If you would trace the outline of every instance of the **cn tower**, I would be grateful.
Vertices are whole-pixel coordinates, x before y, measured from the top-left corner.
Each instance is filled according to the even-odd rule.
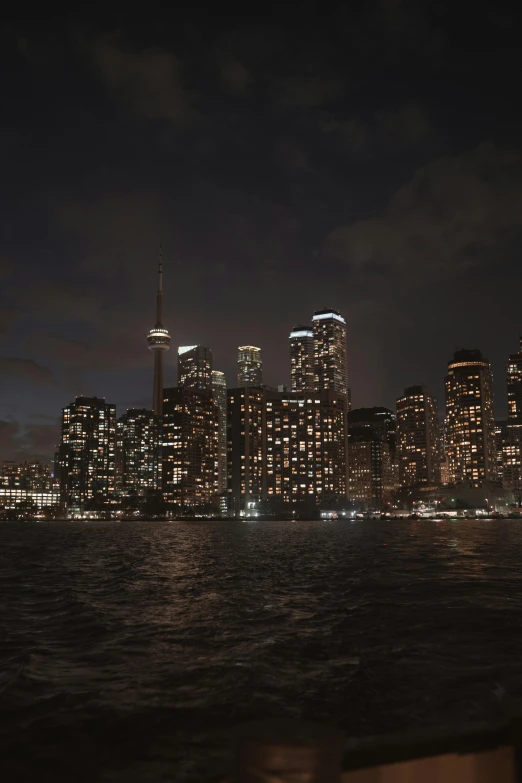
[[[164,328],[162,322],[163,313],[162,268],[162,249],[160,244],[160,250],[158,272],[158,284],[156,304],[156,322],[154,328],[150,330],[147,338],[149,350],[154,352],[154,376],[153,399],[153,412],[161,416],[163,408],[163,352],[168,351],[170,347],[170,336],[167,329]]]

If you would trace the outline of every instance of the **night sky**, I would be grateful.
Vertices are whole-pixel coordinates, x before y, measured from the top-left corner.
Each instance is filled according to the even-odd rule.
[[[50,457],[58,441],[60,409],[78,394],[103,396],[123,413],[127,407],[152,405],[152,358],[145,337],[153,325],[158,247],[162,242],[164,258],[164,321],[173,338],[166,365],[166,385],[175,384],[177,345],[202,343],[213,348],[215,369],[222,369],[233,387],[237,345],[250,343],[263,347],[265,383],[288,383],[288,331],[297,323],[308,323],[315,309],[333,306],[347,318],[349,370],[354,405],[393,404],[406,385],[425,383],[441,402],[447,361],[458,347],[479,347],[494,364],[497,418],[505,414],[504,366],[508,354],[516,351],[521,327],[522,117],[520,110],[520,16],[503,3],[455,4],[368,0],[346,6],[324,3],[244,4],[250,15],[226,15],[226,4],[191,4],[191,10],[143,4],[139,18],[91,4],[89,14],[41,20],[9,19],[1,28],[0,227],[0,458]]]

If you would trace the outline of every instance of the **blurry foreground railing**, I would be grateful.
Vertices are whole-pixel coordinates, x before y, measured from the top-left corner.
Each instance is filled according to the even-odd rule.
[[[518,721],[496,726],[473,725],[457,731],[424,731],[390,737],[347,741],[339,732],[317,724],[275,720],[248,724],[239,730],[235,771],[226,783],[332,783],[522,783],[520,760],[522,748],[522,723]]]

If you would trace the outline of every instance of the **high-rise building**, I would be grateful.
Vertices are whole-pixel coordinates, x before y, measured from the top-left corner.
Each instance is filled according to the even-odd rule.
[[[150,330],[147,338],[149,350],[154,352],[154,371],[153,394],[153,410],[156,414],[161,415],[162,411],[164,379],[163,366],[163,353],[169,350],[170,346],[170,335],[163,325],[162,321],[163,317],[163,297],[162,274],[162,262],[161,245],[160,247],[160,256],[158,270],[158,285],[156,301],[156,322],[154,328]]]
[[[479,350],[463,350],[455,352],[453,359],[448,364],[448,374],[445,380],[447,428],[447,450],[449,465],[450,483],[470,482],[479,486],[484,480],[493,481],[497,480],[492,378],[490,365]]]
[[[265,495],[264,485],[265,475],[265,443],[264,422],[266,389],[248,386],[244,388],[229,389],[227,395],[227,487],[229,512],[233,515],[247,514],[258,506]]]
[[[218,413],[211,393],[192,389],[188,390],[181,387],[164,389],[162,438],[163,443],[162,480],[164,500],[170,505],[184,511],[190,511],[207,506],[213,502],[217,493],[218,467]]]
[[[312,319],[314,335],[314,382],[315,390],[329,389],[349,397],[347,373],[346,321],[337,311],[330,309],[316,311]]]
[[[59,465],[61,498],[69,507],[81,508],[96,503],[110,502],[115,490],[115,454],[116,432],[116,407],[97,397],[77,397],[75,401],[62,410],[61,442],[59,452]]]
[[[508,420],[522,423],[522,335],[520,338],[520,345],[521,349],[518,353],[510,355],[507,367],[507,385],[508,407]]]
[[[12,489],[22,489],[34,492],[48,492],[53,489],[54,481],[50,466],[37,459],[21,462],[6,460],[0,463],[0,487]]]
[[[397,450],[399,474],[399,482],[402,487],[410,487],[422,484],[429,484],[436,485],[440,483],[440,444],[437,405],[436,399],[430,394],[425,386],[413,386],[405,389],[403,396],[397,399]]]
[[[145,496],[152,491],[161,490],[161,421],[159,416],[150,410],[142,409],[130,409],[117,420],[116,449],[116,484],[118,489],[127,494]]]
[[[520,340],[521,349],[518,353],[510,355],[507,368],[508,418],[506,422],[502,448],[502,455],[503,483],[506,488],[513,490],[517,503],[522,505],[522,336]]]
[[[182,346],[178,348],[178,385],[188,390],[193,389],[203,391],[212,391],[212,353],[211,349],[200,345]]]
[[[238,388],[257,387],[262,385],[262,357],[260,348],[252,346],[238,346],[237,384]]]
[[[302,326],[295,326],[290,333],[290,358],[291,380],[291,389],[296,392],[311,391],[314,389],[314,332],[310,327]]]
[[[219,494],[227,491],[227,390],[226,379],[224,373],[220,371],[212,371],[212,390],[214,402],[218,412],[218,471],[217,486]]]
[[[385,510],[391,501],[398,486],[398,476],[396,452],[396,415],[390,410],[383,407],[353,409],[348,414],[348,458],[349,498],[363,509],[374,511]]]
[[[344,395],[330,390],[315,392],[274,392],[266,390],[265,394],[266,458],[266,490],[268,500],[279,500],[286,505],[306,502],[310,506],[335,500],[345,500],[347,496],[346,423],[346,400]]]

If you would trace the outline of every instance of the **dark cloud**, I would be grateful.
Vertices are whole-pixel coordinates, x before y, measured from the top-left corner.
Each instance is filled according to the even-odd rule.
[[[486,260],[498,260],[498,250],[520,230],[520,216],[522,208],[522,157],[521,153],[504,150],[492,144],[483,144],[473,150],[454,156],[444,156],[417,170],[411,180],[397,191],[382,214],[347,225],[337,227],[328,237],[326,248],[327,254],[348,264],[356,270],[387,270],[408,278],[410,285],[426,278],[438,278],[456,275],[470,269]]]
[[[55,384],[52,372],[49,368],[42,366],[31,360],[18,358],[0,357],[0,374],[5,378],[21,379],[37,386],[43,386]]]
[[[229,59],[221,65],[220,72],[220,76],[221,82],[226,91],[235,96],[244,96],[248,94],[251,85],[253,81],[253,76],[249,70],[240,62],[233,59]]]
[[[11,419],[5,420],[0,420],[0,459],[18,459],[21,448],[20,438],[21,432],[21,425],[16,421]]]
[[[0,420],[0,460],[9,460],[22,461],[32,458],[36,458],[50,462],[55,454],[60,435],[60,419],[54,418],[50,424],[39,424],[31,423],[25,426],[13,419]]]
[[[318,122],[320,130],[332,138],[341,140],[354,155],[372,155],[379,149],[386,153],[391,149],[410,148],[434,139],[436,135],[435,130],[426,112],[418,106],[408,105],[390,109],[373,111],[364,117],[353,117],[345,119],[340,119],[333,117],[321,117]]]
[[[110,90],[133,110],[137,114],[152,120],[168,120],[176,129],[185,129],[193,125],[201,119],[199,113],[192,107],[183,83],[180,62],[173,52],[158,48],[139,49],[124,43],[120,39],[101,36],[83,43],[84,48],[102,79]]]
[[[295,76],[287,77],[277,80],[273,86],[273,96],[277,105],[290,109],[295,108],[310,109],[324,105],[341,96],[344,90],[342,81],[335,78],[325,78],[314,75],[308,76]]]

